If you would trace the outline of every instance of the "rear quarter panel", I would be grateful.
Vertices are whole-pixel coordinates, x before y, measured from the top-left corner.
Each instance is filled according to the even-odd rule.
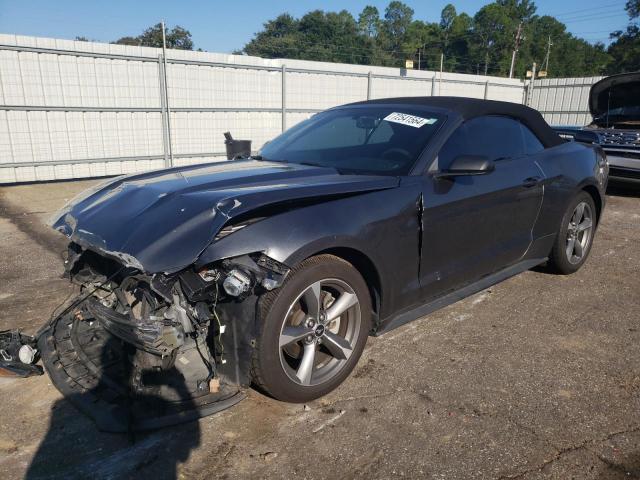
[[[536,162],[544,174],[544,195],[543,202],[538,220],[534,228],[534,238],[538,238],[556,233],[563,215],[569,203],[578,191],[589,185],[596,187],[603,203],[606,186],[606,180],[602,183],[602,176],[600,172],[602,158],[595,147],[589,146],[575,142],[568,142],[561,145],[547,149],[535,157]]]

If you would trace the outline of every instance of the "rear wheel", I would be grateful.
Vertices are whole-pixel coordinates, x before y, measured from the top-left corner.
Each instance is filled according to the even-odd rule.
[[[552,268],[559,273],[568,274],[576,272],[585,262],[591,249],[596,223],[596,208],[592,198],[587,192],[580,192],[570,204],[563,217],[555,243],[550,256],[550,263]]]
[[[322,396],[336,388],[349,374],[356,364],[365,345],[370,328],[371,304],[367,286],[357,270],[347,262],[332,255],[322,255],[307,259],[291,272],[283,286],[263,298],[260,309],[260,331],[253,357],[253,380],[257,386],[277,399],[294,402],[306,402]]]

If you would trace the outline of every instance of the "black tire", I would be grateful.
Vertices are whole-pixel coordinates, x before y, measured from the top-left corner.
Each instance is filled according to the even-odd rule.
[[[368,287],[359,272],[349,263],[335,256],[325,254],[306,259],[292,270],[281,287],[267,294],[261,299],[258,315],[258,336],[253,354],[252,369],[252,378],[255,386],[267,394],[279,400],[297,403],[307,402],[320,397],[332,391],[346,379],[357,363],[366,343],[371,325],[371,301]],[[325,279],[336,279],[349,285],[357,297],[359,304],[359,328],[353,334],[351,355],[340,363],[340,368],[324,382],[317,385],[301,385],[290,378],[281,359],[280,336],[290,308],[310,285]],[[300,341],[297,348],[304,347],[304,341]]]
[[[562,218],[556,239],[549,258],[549,266],[551,270],[556,273],[565,275],[573,273],[580,269],[587,259],[591,249],[597,220],[596,208],[592,197],[587,192],[583,191],[575,196],[568,206],[566,211]],[[585,203],[587,205],[591,214],[592,227],[590,228],[588,240],[584,246],[582,255],[579,260],[574,257],[572,262],[567,252],[569,239],[569,229],[570,223],[578,205]]]

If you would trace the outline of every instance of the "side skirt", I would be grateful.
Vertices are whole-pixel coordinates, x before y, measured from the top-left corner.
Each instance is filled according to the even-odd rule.
[[[547,261],[547,258],[536,258],[522,261],[504,269],[484,277],[475,282],[429,302],[418,306],[410,310],[400,314],[384,322],[377,330],[373,332],[373,336],[379,336],[412,321],[422,317],[456,302],[474,294],[509,278],[532,268]]]

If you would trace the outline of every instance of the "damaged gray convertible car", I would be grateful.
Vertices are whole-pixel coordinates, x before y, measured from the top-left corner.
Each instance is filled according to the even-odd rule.
[[[441,97],[376,100],[338,107],[316,115],[280,135],[251,158],[168,169],[112,179],[82,194],[55,216],[52,226],[70,239],[65,273],[81,289],[80,296],[41,330],[37,345],[46,369],[56,387],[81,410],[94,418],[101,429],[115,431],[158,427],[213,413],[236,403],[250,384],[283,401],[302,402],[317,398],[336,388],[352,372],[370,334],[378,335],[546,261],[559,273],[573,273],[586,261],[603,208],[608,168],[601,148],[561,140],[533,109],[509,103]]]

